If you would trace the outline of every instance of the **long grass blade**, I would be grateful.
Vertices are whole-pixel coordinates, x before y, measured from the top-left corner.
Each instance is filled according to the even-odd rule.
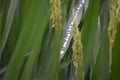
[[[103,35],[102,41],[101,44],[97,58],[96,63],[94,67],[92,75],[91,80],[100,80],[98,79],[103,80],[108,80],[109,78],[109,63],[108,65],[109,61],[109,53],[108,55],[109,51],[109,43],[108,39],[107,30],[106,30]]]
[[[36,36],[35,41],[34,41],[32,49],[30,53],[31,53],[30,56],[29,56],[27,61],[23,72],[21,78],[21,80],[30,80],[31,76],[32,73],[36,62],[38,59],[39,53],[41,46],[42,42],[46,27],[47,27],[47,23],[49,18],[50,13],[50,9],[49,8],[47,12],[46,10],[46,17],[43,17],[43,22],[40,23],[43,25],[40,25],[42,26],[37,29],[39,30],[37,35]]]
[[[27,10],[29,14],[24,14],[24,9],[23,12],[23,16],[22,14],[23,18],[25,15],[26,19],[25,17],[24,20],[21,25],[20,27],[22,27],[22,29],[20,33],[20,35],[17,42],[13,55],[10,61],[8,71],[6,73],[5,80],[18,80],[22,67],[23,62],[24,62],[26,52],[27,53],[28,53],[35,35],[37,27],[38,27],[38,20],[39,20],[41,15],[40,14],[40,8],[41,4],[40,6],[41,1],[31,0],[29,3],[29,0],[25,0],[24,3],[23,7],[25,8],[25,13],[26,11]]]
[[[7,18],[5,25],[5,26],[2,38],[0,42],[0,57],[4,48],[9,34],[11,29],[14,18],[16,9],[19,1],[17,0],[11,0],[10,6],[8,11]]]
[[[120,22],[118,25],[118,28],[115,41],[113,51],[113,56],[112,63],[112,67],[111,80],[119,80],[120,78],[120,68],[119,70],[120,66]]]
[[[88,69],[91,65],[91,69],[93,66],[95,57],[94,56],[95,53],[94,52],[96,35],[97,31],[97,27],[98,17],[100,4],[100,0],[89,0],[89,3],[88,8],[84,17],[84,21],[82,35],[82,41],[83,45],[84,59],[85,71],[88,70]]]

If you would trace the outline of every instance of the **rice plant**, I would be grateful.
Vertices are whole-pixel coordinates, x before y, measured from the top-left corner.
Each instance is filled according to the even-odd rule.
[[[0,0],[0,80],[120,80],[120,22],[120,0]]]

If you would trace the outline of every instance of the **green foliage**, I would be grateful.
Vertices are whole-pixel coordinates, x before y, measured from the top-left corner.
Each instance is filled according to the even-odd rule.
[[[83,50],[84,52],[84,59],[85,71],[87,71],[88,67],[89,67],[93,68],[95,59],[95,56],[93,56],[97,54],[94,52],[95,48],[97,49],[97,47],[95,47],[95,44],[96,36],[100,36],[98,35],[97,34],[97,30],[99,29],[96,29],[100,27],[98,25],[97,27],[98,20],[99,10],[100,4],[100,0],[89,0],[89,4],[88,8],[84,17],[85,17],[84,20],[83,28],[82,35]]]
[[[115,42],[113,50],[113,58],[112,63],[113,63],[112,67],[111,80],[117,80],[115,79],[119,80],[120,78],[120,74],[119,70],[120,64],[120,48],[119,50],[120,46],[120,42],[119,44],[120,38],[120,22],[118,25],[118,30],[116,36]]]
[[[60,60],[60,52],[62,40],[61,35],[63,36],[64,34],[64,28],[68,21],[74,7],[78,1],[79,0],[61,0],[61,5],[62,11],[61,16],[55,16],[55,18],[59,18],[62,16],[61,24],[59,24],[59,19],[58,21],[55,26],[56,27],[52,27],[52,20],[50,19],[51,11],[51,5],[48,0],[0,0],[0,80],[73,80],[78,78],[81,73],[79,72],[78,72],[76,76],[75,71],[74,63],[72,57],[73,52],[72,47],[73,41],[72,39],[66,53],[62,60]],[[85,7],[86,5],[86,10],[84,10],[82,18],[78,27],[82,34],[81,41],[82,39],[83,51],[83,58],[84,60],[82,66],[84,66],[84,70],[83,68],[78,67],[80,72],[83,69],[85,73],[85,80],[120,80],[120,25],[120,20],[117,26],[117,31],[113,48],[112,63],[111,69],[111,73],[109,73],[109,48],[110,46],[109,41],[109,37],[107,33],[108,32],[107,30],[109,26],[110,19],[109,15],[110,9],[109,9],[111,5],[109,0],[86,0],[87,4],[88,2],[88,8],[86,3]],[[78,65],[80,64],[78,61]]]

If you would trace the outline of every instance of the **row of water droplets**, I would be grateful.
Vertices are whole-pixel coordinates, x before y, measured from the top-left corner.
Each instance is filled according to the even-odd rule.
[[[66,28],[65,33],[63,37],[63,42],[60,53],[60,58],[62,58],[64,56],[67,49],[69,45],[73,35],[73,24],[76,23],[77,27],[81,19],[82,15],[85,2],[85,0],[79,0],[76,6],[74,7],[76,8],[73,8],[75,15],[73,16],[72,14],[69,20],[68,21],[67,25],[65,26]],[[75,23],[75,21],[76,21],[76,22]]]

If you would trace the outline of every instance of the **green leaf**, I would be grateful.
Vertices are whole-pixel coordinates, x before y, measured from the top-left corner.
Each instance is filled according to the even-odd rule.
[[[85,74],[86,72],[87,71],[89,67],[93,68],[94,62],[94,58],[95,60],[94,54],[95,54],[97,53],[94,53],[95,43],[96,36],[97,30],[98,17],[100,4],[100,0],[89,0],[89,3],[88,8],[85,14],[84,19],[83,27],[82,32],[82,40],[84,55],[84,62]]]
[[[11,29],[14,18],[16,9],[18,4],[18,0],[11,0],[11,1],[7,15],[7,17],[4,30],[2,38],[0,41],[0,57],[4,48],[9,34]]]
[[[16,12],[13,22],[10,33],[9,34],[5,47],[3,51],[3,57],[4,65],[8,65],[9,62],[14,50],[17,40],[19,36],[20,29],[18,25],[19,21],[19,16],[20,18],[19,13],[19,11],[18,6]]]
[[[91,80],[100,80],[98,79],[103,80],[108,80],[109,78],[109,43],[108,39],[107,30],[104,31],[106,32],[104,32],[101,44],[97,58],[96,63],[94,67],[92,75]]]
[[[1,40],[2,32],[2,15],[0,11],[0,38]]]
[[[6,73],[5,80],[18,80],[18,78],[21,72],[22,66],[23,63],[25,58],[25,54],[29,52],[30,47],[32,46],[32,42],[34,38],[34,36],[36,33],[36,31],[40,23],[39,21],[41,17],[41,10],[40,12],[41,4],[40,6],[41,1],[39,0],[34,0],[28,1],[30,0],[24,0],[24,2],[23,7],[24,7],[22,15],[23,20],[21,25],[19,26],[23,28],[22,29],[20,33],[20,35],[17,42],[13,55],[8,66],[9,66],[8,69],[8,71]],[[30,14],[24,14],[24,9],[25,11],[26,12]],[[25,19],[24,17],[25,15]]]
[[[21,78],[21,80],[30,80],[30,79],[32,75],[31,75],[33,71],[35,64],[38,59],[39,53],[41,46],[43,38],[47,25],[48,20],[49,18],[50,10],[48,7],[48,12],[47,10],[45,14],[46,16],[42,18],[40,18],[44,20],[40,23],[43,24],[37,29],[39,30],[37,34],[36,35],[32,48],[29,56],[27,61],[23,72]]]
[[[119,70],[120,66],[120,24],[119,22],[117,32],[115,40],[113,49],[113,53],[112,58],[113,56],[112,61],[112,67],[111,80],[120,80],[120,68]]]

